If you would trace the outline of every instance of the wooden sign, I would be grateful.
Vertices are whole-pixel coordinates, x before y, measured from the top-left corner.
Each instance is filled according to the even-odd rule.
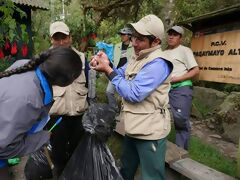
[[[193,38],[192,37],[191,47],[198,63],[199,64],[200,72],[197,79],[202,80],[210,81],[227,83],[240,84],[240,30],[236,30],[232,31],[224,32],[214,34],[206,35],[202,35],[196,32]]]

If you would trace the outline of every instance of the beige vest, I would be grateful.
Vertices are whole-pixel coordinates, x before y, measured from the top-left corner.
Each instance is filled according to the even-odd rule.
[[[168,101],[169,101],[168,97],[168,93],[170,89],[170,75],[164,83],[160,85],[157,89],[141,102],[137,103],[133,103],[123,100],[123,104],[121,113],[120,117],[124,121],[125,129],[125,133],[129,136],[140,139],[153,140],[161,139],[165,137],[169,134],[170,130],[170,117],[169,112],[167,108]],[[140,52],[140,56],[130,61],[125,72],[125,78],[129,80],[133,79],[136,75],[142,68],[145,64],[159,57],[163,57],[162,51],[159,46],[153,48],[145,50]]]
[[[84,113],[84,111],[88,108],[87,97],[88,89],[85,87],[86,79],[84,71],[85,67],[84,66],[85,62],[85,58],[84,54],[78,51],[74,48],[72,47],[73,50],[80,56],[83,66],[82,72],[80,76],[76,79],[74,81],[72,84],[66,87],[53,86],[53,93],[54,103],[50,111],[50,115],[61,115],[74,116],[79,115]]]
[[[120,60],[121,56],[121,54],[122,42],[117,44],[114,46],[113,62],[113,63],[116,68]],[[133,51],[132,43],[130,43],[127,49],[127,60],[128,62],[130,58],[131,58]]]

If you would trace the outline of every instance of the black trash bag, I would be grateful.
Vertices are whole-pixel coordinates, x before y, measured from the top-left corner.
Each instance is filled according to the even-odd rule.
[[[80,143],[74,152],[63,172],[59,179],[62,180],[119,180],[123,180],[118,169],[117,168],[113,157],[109,149],[106,144],[107,139],[113,132],[115,125],[115,116],[116,112],[112,107],[106,104],[91,104],[88,110],[84,115],[82,120],[83,122],[83,126],[86,132]]]
[[[24,172],[27,180],[40,180],[45,179],[52,178],[52,171],[48,162],[43,148],[41,148],[41,149],[35,152],[30,155],[28,160],[25,166]],[[48,150],[51,154],[51,147],[52,146],[48,145]]]

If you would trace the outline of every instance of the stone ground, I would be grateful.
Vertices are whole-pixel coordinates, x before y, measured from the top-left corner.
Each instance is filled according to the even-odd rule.
[[[220,135],[213,131],[209,129],[208,129],[206,125],[200,121],[192,121],[192,135],[200,138],[209,144],[210,144],[218,148],[224,155],[228,157],[236,160],[237,156],[237,150],[238,152],[237,146],[236,144],[229,142],[225,141]],[[13,177],[13,180],[25,180],[24,172],[24,168],[27,158],[28,157],[23,157],[20,164],[11,168],[12,173]]]
[[[192,121],[192,135],[198,137],[207,143],[214,146],[227,157],[231,158],[231,159],[235,160],[237,159],[238,145],[235,144],[231,142],[229,142],[223,139],[219,134],[214,131],[209,129],[205,124],[200,121]]]

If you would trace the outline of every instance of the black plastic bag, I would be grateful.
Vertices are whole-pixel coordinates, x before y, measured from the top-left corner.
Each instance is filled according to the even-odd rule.
[[[119,180],[123,180],[117,168],[113,157],[109,149],[106,144],[107,139],[112,133],[115,126],[115,116],[116,112],[112,107],[106,104],[91,104],[88,110],[84,115],[82,120],[83,122],[83,126],[86,132],[81,142],[76,149],[68,163],[59,179],[62,180]]]
[[[43,148],[39,149],[41,150],[35,152],[30,155],[25,167],[24,172],[27,180],[40,180],[45,179],[52,178],[52,171],[48,162]],[[51,151],[51,147],[49,144],[48,147],[47,147],[50,153]]]

